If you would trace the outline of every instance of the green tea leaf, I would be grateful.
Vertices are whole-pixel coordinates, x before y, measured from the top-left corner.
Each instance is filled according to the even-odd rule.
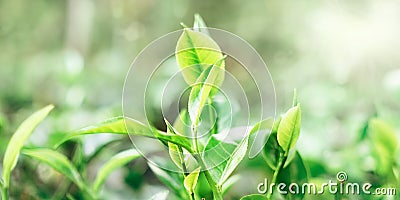
[[[185,160],[184,158],[182,149],[177,145],[170,142],[168,142],[168,146],[169,154],[171,158],[174,163],[179,169],[184,170],[183,167],[185,164]],[[164,119],[166,123],[167,127],[167,134],[178,134],[178,133],[166,119]]]
[[[70,133],[65,134],[64,136],[56,146],[57,147],[67,141],[75,138],[82,135],[93,134],[103,133],[122,134],[132,134],[150,137],[155,137],[151,129],[139,122],[138,121],[120,116],[118,117],[112,118],[101,123],[97,125],[90,126]]]
[[[190,193],[188,194],[193,194],[195,188],[197,183],[200,171],[201,168],[199,167],[189,174],[184,180],[184,185],[185,189]]]
[[[131,134],[137,136],[141,136],[158,139],[164,142],[170,142],[181,146],[186,149],[190,152],[191,150],[191,145],[189,141],[185,137],[178,135],[167,134],[161,131],[159,131],[147,126],[136,120],[128,118],[122,117],[116,117],[99,124],[100,125],[91,126],[65,135],[56,146],[57,147],[67,141],[82,135],[103,133],[122,134],[127,134],[125,135]]]
[[[194,124],[197,125],[202,111],[208,99],[211,98],[213,88],[216,87],[218,82],[223,82],[219,80],[224,72],[217,65],[224,61],[221,59],[211,66],[204,71],[197,80],[195,84],[192,88],[189,96],[188,107],[189,115],[193,125]]]
[[[263,149],[269,137],[272,130],[272,128],[274,124],[274,120],[273,118],[270,118],[263,120],[254,125],[251,131],[250,132],[251,137],[249,139],[249,144],[251,144],[249,150],[249,158],[253,158],[259,154]]]
[[[226,164],[225,168],[218,183],[221,187],[233,172],[246,155],[248,143],[248,137],[245,137],[238,145],[231,156],[228,160]]]
[[[235,141],[228,141],[226,137],[231,137],[234,132],[238,132],[247,131],[237,128],[230,131],[230,132],[215,134],[211,136],[205,148],[204,147],[203,157],[213,179],[218,185],[222,186],[236,168],[241,161],[244,157],[247,151],[248,141],[249,135],[244,134],[237,144]]]
[[[241,198],[240,200],[269,200],[265,195],[257,194],[249,194],[251,195],[247,195]]]
[[[292,149],[295,145],[298,139],[300,131],[301,117],[301,113],[300,104],[298,104],[298,105],[289,109],[282,117],[280,124],[278,128],[277,138],[279,144],[285,152],[286,153],[288,153],[290,149]]]
[[[189,153],[193,153],[193,151],[191,145],[191,144],[186,137],[178,135],[167,134],[163,132],[159,131],[157,131],[155,135],[157,139],[158,139],[165,142],[169,142],[177,145],[181,147],[186,149]]]
[[[193,31],[187,28],[185,28],[182,34],[178,40],[176,48],[176,56],[177,62],[179,67],[182,71],[183,76],[186,82],[190,85],[194,84],[203,71],[210,66],[216,64],[220,69],[224,69],[225,63],[223,60],[223,55],[220,48],[215,41],[213,41],[210,37],[203,33]],[[219,82],[214,84],[218,86],[223,82],[219,81]],[[223,62],[216,63],[221,60]],[[222,76],[219,80],[223,80]],[[223,74],[220,75],[223,76]]]
[[[51,149],[41,148],[36,148],[32,149],[23,149],[22,153],[32,158],[42,162],[53,168],[55,170],[59,172],[65,176],[73,182],[81,189],[85,188],[84,182],[82,180],[80,175],[77,170],[73,165],[68,159],[67,157],[60,153]]]
[[[272,133],[268,139],[266,144],[263,149],[264,155],[264,159],[269,167],[273,170],[276,170],[277,166],[279,161],[280,155],[284,153],[283,149],[279,146],[279,144],[277,140],[277,133],[275,132],[273,133]]]
[[[294,155],[294,157],[290,163],[289,165],[282,169],[282,170],[278,175],[277,181],[280,183],[285,183],[289,187],[291,183],[295,183],[299,186],[301,186],[305,183],[308,183],[308,171],[302,158],[298,151],[296,151]],[[288,191],[289,189],[290,188],[286,187],[285,188],[289,194],[284,195],[287,196],[287,199],[303,199],[304,195],[305,194],[301,193],[302,188],[301,187],[297,188],[295,187],[291,188],[298,194],[292,194]]]
[[[215,137],[219,134],[214,134],[216,135],[211,136],[209,140],[204,149],[203,155],[202,155],[205,162],[205,163],[209,169],[211,175],[214,181],[217,183],[220,181],[224,170],[225,170],[228,160],[231,156],[235,150],[237,146],[237,144],[228,143],[221,141]]]
[[[129,149],[131,150],[127,150],[123,151],[112,157],[100,168],[97,174],[95,181],[94,180],[93,190],[97,193],[99,192],[102,186],[109,175],[116,169],[125,165],[135,159],[141,157],[140,153],[133,149]]]
[[[225,133],[221,133],[211,136],[204,149],[203,156],[207,166],[212,166],[210,173],[213,179],[218,185],[222,186],[237,167],[243,159],[247,152],[249,140],[255,133],[261,130],[266,129],[270,129],[272,125],[273,119],[267,119],[258,123],[252,127],[241,127],[235,128]],[[225,137],[232,137],[237,132],[241,133],[242,135],[239,141],[240,142],[230,141]]]
[[[15,168],[21,150],[25,142],[29,137],[38,124],[45,118],[54,107],[53,105],[49,105],[36,112],[30,116],[18,127],[16,131],[11,138],[7,146],[3,162],[3,169],[2,178],[4,182],[4,187],[7,188],[9,187],[11,172]]]
[[[194,22],[193,29],[194,31],[203,33],[209,36],[209,33],[206,25],[204,21],[200,15],[199,14],[195,14],[194,17]]]

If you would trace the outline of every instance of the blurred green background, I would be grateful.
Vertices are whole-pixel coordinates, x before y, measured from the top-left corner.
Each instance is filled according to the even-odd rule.
[[[248,41],[259,53],[266,62],[276,86],[278,113],[282,113],[290,106],[293,88],[297,88],[303,109],[302,130],[297,149],[309,160],[317,160],[332,170],[348,170],[354,177],[361,174],[360,168],[369,168],[367,164],[353,167],[363,154],[362,150],[350,153],[341,150],[353,145],[369,117],[379,115],[400,131],[400,25],[400,2],[395,0],[315,1],[266,0],[242,1],[149,0],[143,1],[104,0],[92,1],[84,0],[54,1],[42,0],[28,1],[16,0],[10,1],[0,0],[0,157],[3,157],[7,141],[20,122],[34,110],[53,102],[57,108],[36,131],[29,141],[29,145],[46,145],[51,143],[59,133],[80,128],[121,114],[122,87],[131,62],[142,49],[153,40],[167,33],[182,28],[178,23],[192,24],[194,13],[199,13],[209,26],[229,31]],[[107,187],[120,191],[128,187],[125,180],[144,173],[146,167],[139,163],[138,172],[126,173],[127,169],[112,177]],[[42,178],[40,187],[36,188],[34,183],[27,183],[27,199],[51,194],[49,187]],[[96,146],[110,140],[111,136],[105,135],[85,140],[85,152],[92,152]],[[255,192],[253,185],[264,180],[263,176],[246,180],[255,184],[246,187],[237,187],[236,194]],[[23,180],[24,168],[16,172],[16,179]],[[135,192],[146,196],[146,189],[140,188],[127,193]],[[18,188],[11,193],[21,192],[26,189]],[[247,184],[243,178],[239,183]]]

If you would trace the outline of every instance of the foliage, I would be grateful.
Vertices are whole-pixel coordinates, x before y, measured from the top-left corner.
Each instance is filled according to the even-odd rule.
[[[229,137],[229,130],[241,127],[226,127],[221,118],[214,119],[209,112],[204,111],[205,106],[217,106],[218,88],[224,82],[226,59],[217,43],[210,36],[204,20],[196,14],[193,28],[184,28],[176,46],[176,61],[190,90],[187,107],[183,109],[173,124],[164,118],[166,130],[160,130],[150,124],[144,124],[137,120],[124,117],[116,117],[95,125],[75,131],[60,133],[54,145],[49,146],[38,146],[24,145],[34,130],[53,108],[53,105],[46,106],[33,114],[21,123],[9,141],[4,154],[0,184],[2,200],[7,200],[12,194],[12,171],[18,166],[19,154],[25,155],[23,162],[29,159],[38,161],[27,161],[35,164],[42,163],[67,178],[63,182],[66,187],[51,198],[88,199],[101,199],[105,194],[102,189],[107,179],[113,171],[141,160],[142,155],[131,147],[116,151],[98,168],[97,173],[88,173],[89,164],[93,159],[97,159],[102,151],[109,148],[113,142],[100,145],[92,155],[88,155],[83,152],[83,136],[98,135],[105,133],[122,136],[147,137],[158,141],[165,145],[171,158],[170,162],[179,169],[179,173],[165,170],[149,162],[145,163],[145,169],[138,175],[143,177],[147,167],[169,190],[152,195],[149,199],[192,199],[212,198],[218,200],[225,198],[240,198],[244,200],[278,199],[282,196],[286,199],[305,199],[314,197],[304,194],[288,194],[279,196],[274,189],[265,194],[242,194],[232,197],[229,189],[234,187],[243,169],[250,166],[250,161],[246,157],[252,137],[257,131],[268,131],[262,155],[255,159],[264,160],[256,166],[263,166],[261,171],[271,177],[272,183],[299,183],[317,182],[322,178],[335,176],[337,169],[328,165],[322,160],[314,160],[302,156],[301,151],[295,149],[301,135],[302,114],[302,109],[295,91],[292,106],[283,115],[276,119],[269,118],[247,127],[249,131],[243,133],[242,137],[236,138],[234,142],[228,142],[221,138]],[[399,188],[400,182],[399,173],[399,139],[395,128],[383,118],[372,117],[364,127],[360,138],[349,150],[360,150],[367,143],[375,165],[366,169],[356,168],[366,174],[373,174],[367,179],[374,183],[374,188],[387,186]],[[205,140],[199,140],[201,121],[217,121]],[[72,153],[65,150],[71,143],[76,150]],[[379,197],[362,196],[365,198],[379,199]],[[335,196],[336,200],[347,196]],[[217,114],[225,114],[220,109]],[[116,141],[124,141],[125,137]],[[364,180],[353,178],[359,182]],[[140,167],[135,165],[132,170]],[[187,136],[194,136],[190,140]],[[76,188],[70,187],[72,183]]]

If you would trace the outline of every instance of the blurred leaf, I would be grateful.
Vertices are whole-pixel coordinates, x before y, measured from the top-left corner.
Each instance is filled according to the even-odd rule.
[[[53,105],[49,105],[34,113],[25,120],[18,128],[11,138],[9,142],[4,156],[3,165],[3,171],[2,178],[4,182],[4,188],[8,188],[10,181],[11,172],[15,167],[17,163],[20,152],[25,142],[29,137],[33,131],[40,122],[45,119],[45,118],[54,107]]]
[[[69,140],[82,135],[103,133],[122,134],[131,134],[137,136],[141,136],[159,139],[165,142],[170,142],[178,145],[183,147],[189,151],[191,151],[191,145],[189,141],[185,137],[177,135],[167,134],[147,126],[136,120],[122,117],[116,117],[101,123],[98,125],[92,126],[70,133],[66,134],[60,142],[55,146],[57,147]]]
[[[378,172],[383,175],[389,173],[392,168],[398,155],[398,139],[396,134],[393,128],[388,124],[384,121],[376,118],[370,120],[368,128],[372,142],[378,162],[379,166],[377,168]]]
[[[99,170],[93,185],[93,189],[97,195],[102,186],[109,175],[116,169],[125,165],[135,159],[141,157],[140,153],[133,149],[129,149],[131,150],[126,150],[117,154],[109,159]]]
[[[175,194],[179,196],[183,196],[182,192],[183,184],[182,186],[183,180],[182,178],[178,176],[178,173],[170,171],[167,171],[158,167],[151,163],[149,163],[149,166],[153,172],[161,182],[171,189]]]
[[[224,58],[220,59],[214,64],[202,72],[200,76],[197,80],[195,84],[192,88],[189,97],[188,107],[189,115],[193,125],[197,125],[202,111],[208,99],[211,98],[211,92],[214,86],[215,88],[218,82],[222,82],[221,78],[224,71],[217,67],[222,63]]]
[[[32,158],[40,161],[43,162],[62,174],[68,178],[77,185],[80,189],[84,189],[84,183],[82,180],[80,175],[77,170],[73,165],[68,159],[67,157],[60,153],[51,149],[41,148],[35,148],[33,149],[23,149],[22,153]]]
[[[257,194],[251,194],[246,196],[245,196],[240,199],[241,200],[269,200],[265,195]]]
[[[170,191],[162,191],[164,192],[160,192],[156,194],[149,198],[149,200],[167,200],[167,199],[169,192]]]
[[[190,173],[184,180],[184,185],[185,189],[189,192],[190,195],[193,194],[195,188],[197,183],[200,171],[201,168],[199,167]]]
[[[182,34],[178,40],[176,48],[176,57],[179,68],[182,70],[182,73],[186,82],[190,85],[194,84],[199,76],[202,74],[205,69],[212,65],[216,64],[223,71],[225,64],[223,57],[220,47],[210,37],[203,33],[193,31],[185,27]],[[219,86],[224,78],[220,77],[220,82],[214,84]],[[221,60],[222,60],[220,63],[216,63]],[[220,75],[223,76],[223,74]]]
[[[327,168],[325,163],[322,162],[324,161],[319,160],[307,159],[306,161],[307,165],[310,170],[308,171],[310,172],[309,177],[318,177],[324,174],[327,174],[328,172],[326,168]]]
[[[200,15],[196,13],[194,16],[194,22],[193,29],[194,31],[203,33],[209,36],[209,33],[206,25],[204,21]]]
[[[280,124],[278,128],[277,138],[279,144],[285,152],[287,154],[295,145],[298,139],[300,131],[301,115],[300,103],[298,105],[289,109],[282,117]]]
[[[368,126],[370,133],[371,131],[371,137],[373,140],[375,145],[384,147],[384,148],[389,154],[397,153],[398,147],[398,143],[399,139],[398,139],[394,130],[389,124],[382,120],[375,118],[370,120],[369,127]],[[396,156],[395,154],[392,156]]]
[[[358,140],[358,142],[363,141],[366,137],[367,139],[369,126],[369,121],[370,120],[366,121],[361,129],[360,134]]]

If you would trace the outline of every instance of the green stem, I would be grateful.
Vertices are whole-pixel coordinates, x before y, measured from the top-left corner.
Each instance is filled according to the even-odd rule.
[[[287,159],[287,153],[283,154],[281,152],[279,159],[277,167],[275,171],[274,172],[273,177],[271,183],[272,184],[276,184],[277,180],[277,178],[285,163]],[[267,199],[271,199],[271,198],[273,194],[274,190],[270,190],[272,191],[267,192]],[[266,187],[268,187],[267,185]]]
[[[84,199],[93,200],[94,200],[98,199],[96,195],[94,194],[93,193],[87,186],[83,186],[83,188],[81,189],[84,195]]]
[[[1,188],[1,192],[2,200],[8,200],[9,198],[8,192],[8,188],[2,186]]]
[[[193,155],[196,160],[200,165],[203,170],[204,168],[204,171],[202,172],[205,176],[210,187],[213,193],[214,200],[223,200],[221,189],[222,188],[219,188],[214,180],[213,180],[211,175],[209,171],[205,169],[207,169],[207,168],[203,160],[199,154],[195,154]]]
[[[198,136],[197,138],[198,132],[197,128],[198,126],[198,121],[196,121],[196,123],[192,125],[193,138],[193,144],[195,152],[195,153],[199,152],[198,143]]]
[[[194,192],[189,195],[190,199],[191,200],[195,200],[195,196]]]

